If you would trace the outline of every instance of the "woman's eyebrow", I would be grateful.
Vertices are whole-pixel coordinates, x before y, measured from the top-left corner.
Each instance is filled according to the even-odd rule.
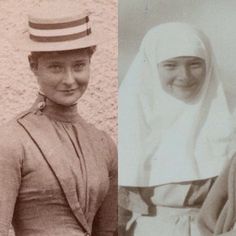
[[[49,60],[45,63],[56,64],[63,64],[63,62],[58,60]]]
[[[89,59],[85,58],[83,59],[78,59],[72,62],[76,63],[81,62],[85,62]]]
[[[163,63],[161,64],[172,63],[176,63],[178,61],[176,60],[167,60],[160,63]]]
[[[204,62],[204,60],[200,58],[194,58],[189,60],[190,64],[192,62]]]

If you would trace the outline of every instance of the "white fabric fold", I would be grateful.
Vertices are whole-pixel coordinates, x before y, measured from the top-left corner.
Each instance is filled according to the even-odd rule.
[[[187,24],[175,22],[163,24],[152,29],[145,35],[139,51],[130,68],[120,88],[119,95],[119,184],[123,186],[154,186],[162,184],[195,180],[209,178],[218,175],[227,160],[231,158],[236,149],[233,122],[228,107],[222,84],[217,77],[215,61],[208,39],[202,32]],[[182,56],[200,57],[206,61],[206,77],[202,88],[194,100],[188,103],[177,99],[164,91],[160,84],[157,64],[168,59]]]

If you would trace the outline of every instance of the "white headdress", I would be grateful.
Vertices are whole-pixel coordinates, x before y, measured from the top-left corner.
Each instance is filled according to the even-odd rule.
[[[119,184],[125,186],[153,186],[162,184],[203,179],[218,175],[227,159],[231,158],[234,151],[232,147],[233,129],[232,121],[221,82],[216,77],[214,57],[208,40],[204,34],[188,24],[175,22],[163,24],[150,30],[143,39],[140,49],[129,70],[120,88],[119,97]],[[206,78],[201,90],[194,102],[188,103],[181,101],[166,93],[162,88],[160,83],[157,64],[162,61],[181,56],[193,56],[203,58],[206,64]]]

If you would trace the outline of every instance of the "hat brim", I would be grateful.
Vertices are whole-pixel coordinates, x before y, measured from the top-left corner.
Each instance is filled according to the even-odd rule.
[[[41,52],[58,51],[62,51],[80,49],[95,46],[98,44],[102,43],[103,40],[104,42],[104,38],[102,39],[101,35],[97,33],[94,33],[83,38],[72,40],[60,42],[38,42],[34,41],[29,38],[28,32],[24,32],[17,38],[16,42],[13,42],[16,48],[19,50],[34,52]]]

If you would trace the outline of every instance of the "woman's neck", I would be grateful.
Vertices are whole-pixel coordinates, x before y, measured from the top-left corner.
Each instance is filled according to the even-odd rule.
[[[56,103],[48,98],[44,95],[39,93],[37,100],[38,105],[41,102],[42,105],[41,112],[50,118],[54,120],[60,121],[63,122],[69,122],[73,123],[77,121],[79,116],[78,114],[77,105],[78,104],[75,104],[68,106],[61,105]]]

